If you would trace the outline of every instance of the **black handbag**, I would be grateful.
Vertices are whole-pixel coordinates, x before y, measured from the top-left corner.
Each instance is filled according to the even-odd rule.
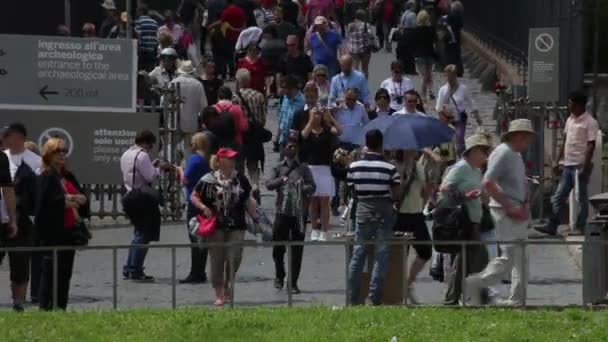
[[[493,219],[491,215],[489,207],[483,204],[482,209],[482,216],[480,226],[480,232],[485,233],[492,231],[495,228]]]
[[[90,230],[89,230],[85,221],[81,219],[78,219],[73,229],[65,230],[64,238],[64,242],[68,245],[77,246],[86,246],[92,237]]]

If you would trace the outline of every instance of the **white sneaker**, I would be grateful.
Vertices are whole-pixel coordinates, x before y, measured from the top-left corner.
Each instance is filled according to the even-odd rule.
[[[496,301],[496,305],[499,306],[516,306],[521,305],[521,303],[514,301],[510,299],[499,299]]]
[[[318,237],[318,241],[328,241],[327,234],[327,232],[321,231],[320,232]]]
[[[481,279],[477,276],[470,276],[465,279],[465,292],[467,297],[465,303],[468,305],[477,306],[481,305]]]
[[[319,239],[320,231],[315,229],[314,228],[311,232],[310,237],[310,241],[319,241]]]

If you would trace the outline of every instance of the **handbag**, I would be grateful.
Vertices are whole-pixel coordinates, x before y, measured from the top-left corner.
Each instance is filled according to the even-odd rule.
[[[196,216],[198,223],[198,228],[196,232],[198,236],[204,237],[208,237],[212,236],[215,232],[217,228],[217,215],[213,215],[209,217],[202,215],[198,215]]]
[[[493,219],[491,215],[489,207],[483,204],[482,209],[482,216],[480,226],[480,232],[485,233],[492,231],[495,227]]]
[[[65,230],[64,237],[64,242],[69,245],[76,246],[87,246],[89,241],[92,237],[92,235],[86,224],[84,220],[80,219],[76,221],[76,223],[72,230]]]

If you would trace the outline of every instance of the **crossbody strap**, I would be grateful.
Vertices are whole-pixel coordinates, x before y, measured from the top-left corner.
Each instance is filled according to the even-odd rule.
[[[137,159],[140,153],[144,151],[143,149],[140,149],[137,153],[134,159],[133,171],[131,172],[133,173],[132,178],[132,183],[131,185],[132,191],[134,187],[134,183],[136,171],[136,165]]]

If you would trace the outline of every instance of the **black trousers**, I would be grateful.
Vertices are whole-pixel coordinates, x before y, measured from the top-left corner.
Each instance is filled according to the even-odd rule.
[[[199,278],[205,277],[206,273],[206,268],[208,252],[208,248],[193,247],[195,248],[191,248],[191,262],[190,275]],[[187,217],[187,223],[195,216],[190,207],[189,209]],[[197,243],[197,240],[189,234],[189,229],[187,225],[188,235],[189,239],[191,243]]]
[[[300,231],[298,224],[298,217],[282,215],[279,214],[275,216],[275,222],[273,228],[273,241],[304,241],[305,233]],[[285,254],[287,250],[285,246],[275,246],[273,249],[273,258],[275,265],[275,278],[284,279],[286,274],[284,263]],[[291,265],[292,269],[292,285],[297,285],[297,283],[301,269],[303,250],[303,246],[292,246],[292,261]]]
[[[57,251],[57,308],[64,310],[67,308],[70,284],[74,263],[75,251]],[[40,283],[39,294],[39,306],[41,310],[53,310],[53,252],[42,252],[42,263]]]
[[[30,283],[30,296],[32,300],[37,302],[39,300],[40,286],[40,282],[42,270],[42,266],[43,252],[32,252],[31,257],[30,264],[31,276]]]

